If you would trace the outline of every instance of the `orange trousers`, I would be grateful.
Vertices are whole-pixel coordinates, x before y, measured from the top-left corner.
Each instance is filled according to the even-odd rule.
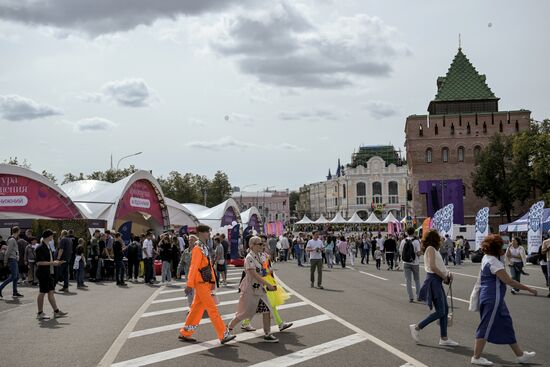
[[[219,313],[216,305],[211,295],[211,284],[207,283],[198,283],[194,289],[194,298],[191,306],[191,310],[186,319],[184,327],[180,329],[181,335],[188,337],[192,335],[198,326],[202,318],[204,311],[206,310],[219,339],[223,339],[226,327]]]

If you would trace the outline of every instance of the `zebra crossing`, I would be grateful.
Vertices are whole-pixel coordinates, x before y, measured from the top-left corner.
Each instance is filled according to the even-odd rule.
[[[251,332],[234,329],[237,336],[235,340],[225,345],[221,345],[208,317],[203,318],[194,336],[199,341],[193,344],[185,343],[178,340],[178,329],[182,327],[189,308],[187,298],[182,294],[186,283],[177,283],[171,287],[167,286],[159,288],[137,312],[99,364],[101,366],[123,367],[130,366],[208,366],[217,365],[223,362],[223,366],[282,366],[307,365],[308,361],[314,362],[318,359],[332,360],[334,364],[341,362],[340,352],[359,345],[362,353],[390,353],[395,360],[395,365],[400,366],[407,362],[414,366],[425,367],[422,363],[388,345],[310,301],[281,282],[291,296],[284,306],[278,307],[284,322],[292,322],[293,326],[283,332],[278,332],[278,327],[272,324],[272,331],[280,340],[278,344],[265,343],[262,338],[263,334],[261,317],[256,316],[251,324],[259,330]],[[238,300],[237,286],[242,270],[233,268],[228,271],[229,286],[218,289],[216,293],[219,300],[218,309],[223,320],[227,323],[233,318]]]

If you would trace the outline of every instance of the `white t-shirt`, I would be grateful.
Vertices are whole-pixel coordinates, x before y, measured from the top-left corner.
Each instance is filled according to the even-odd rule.
[[[443,273],[447,273],[448,271],[445,265],[440,252],[436,250],[435,253],[435,264],[438,269]],[[431,270],[427,259],[427,253],[428,249],[427,248],[424,254],[424,263],[425,271],[428,273],[435,273],[435,272]]]
[[[482,260],[481,267],[482,270],[488,263],[490,267],[490,272],[495,275],[497,271],[504,269],[504,265],[499,259],[494,256],[490,255],[485,255]]]
[[[152,240],[148,239],[145,239],[143,243],[144,252],[147,258],[151,258],[153,255],[153,244]]]
[[[377,247],[382,251],[384,251],[384,240],[385,242],[384,238],[379,238],[375,241],[377,241]]]
[[[183,252],[185,248],[185,242],[183,238],[184,237],[178,236],[177,238],[179,243],[180,251]]]
[[[401,254],[401,258],[403,258],[403,251],[405,243],[407,239],[412,240],[412,242],[414,249],[415,255],[415,260],[411,263],[410,263],[403,261],[403,263],[405,263],[415,265],[419,265],[419,255],[416,254],[421,251],[421,247],[420,242],[412,237],[406,237],[406,239],[402,240],[399,247],[399,253]]]
[[[307,242],[306,249],[310,249],[312,250],[309,254],[310,259],[322,259],[322,254],[321,250],[323,249],[323,243],[320,239],[316,240],[312,239]],[[319,251],[316,250],[319,249]]]

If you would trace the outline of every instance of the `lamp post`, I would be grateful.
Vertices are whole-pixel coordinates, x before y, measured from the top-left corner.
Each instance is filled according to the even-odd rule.
[[[118,172],[120,162],[124,159],[135,156],[142,154],[144,152],[136,152],[138,153],[134,153],[123,157],[119,159],[119,160],[116,167],[116,168]]]

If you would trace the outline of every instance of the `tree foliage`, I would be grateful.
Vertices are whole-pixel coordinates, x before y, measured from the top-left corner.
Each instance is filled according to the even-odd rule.
[[[292,215],[296,215],[296,207],[300,197],[299,192],[295,191],[291,191],[289,195],[289,206],[290,214]]]
[[[221,171],[216,172],[212,180],[209,180],[206,176],[196,175],[190,173],[182,174],[176,171],[172,171],[166,178],[160,177],[158,180],[163,190],[165,196],[182,203],[195,203],[211,207],[219,204],[226,200],[231,196],[232,190],[229,180],[226,174]]]

